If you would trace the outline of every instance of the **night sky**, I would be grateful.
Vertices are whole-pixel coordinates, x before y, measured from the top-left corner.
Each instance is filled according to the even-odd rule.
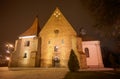
[[[49,18],[57,6],[60,9],[63,14],[71,24],[78,33],[79,31],[79,30],[82,26],[85,30],[86,29],[87,34],[92,38],[100,39],[99,38],[99,37],[95,32],[95,30],[93,26],[96,24],[96,21],[92,14],[90,13],[89,8],[86,8],[86,5],[85,5],[83,0],[0,0],[0,49],[2,49],[4,44],[7,42],[13,43],[13,45],[16,39],[17,39],[19,35],[28,29],[32,24],[36,16],[38,16],[39,20],[39,24],[40,28],[42,28]],[[90,0],[86,0],[88,1]]]
[[[17,0],[0,0],[0,28],[1,26],[0,33],[0,41],[3,41],[14,42],[20,34],[29,28],[32,24],[35,18],[35,16],[37,16],[39,17],[39,21],[40,27],[44,27],[43,26],[49,18],[57,6],[60,10],[61,10],[64,15],[73,26],[76,30],[79,27],[86,27],[91,26],[92,23],[93,25],[93,21],[91,17],[88,12],[84,8],[80,1],[80,0],[48,0]]]

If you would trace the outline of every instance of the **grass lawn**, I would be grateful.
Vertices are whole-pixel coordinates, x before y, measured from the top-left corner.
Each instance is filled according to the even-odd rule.
[[[68,72],[63,79],[120,79],[120,71],[115,71],[117,72],[113,71],[83,71],[79,72]]]

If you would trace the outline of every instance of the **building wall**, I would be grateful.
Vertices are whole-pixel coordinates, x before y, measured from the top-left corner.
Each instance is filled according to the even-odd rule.
[[[12,54],[11,53],[11,58],[9,63],[9,67],[18,67],[19,56],[21,47],[21,41],[23,40],[19,39],[15,41],[15,48]]]
[[[77,50],[77,54],[79,55],[77,55],[79,59],[79,64],[81,69],[86,69],[87,67],[86,56],[84,51],[83,53],[82,44],[82,39],[79,37],[77,37],[77,48],[76,46]]]
[[[64,35],[61,31],[62,30],[58,30],[61,32],[60,33],[56,35],[54,32],[52,32],[48,34],[41,36],[42,40],[41,43],[41,58],[42,62],[41,60],[41,66],[44,67],[49,67],[53,66],[52,60],[56,57],[58,57],[60,59],[60,63],[59,63],[61,67],[66,67],[67,65],[68,60],[69,58],[70,52],[72,48],[72,36],[67,34],[64,32]],[[55,45],[57,47],[57,51],[55,51]]]
[[[86,58],[81,56],[84,56],[82,55],[81,55],[77,48],[77,41],[78,43],[77,34],[75,30],[74,30],[72,26],[63,15],[57,7],[56,9],[50,18],[40,32],[38,38],[24,38],[18,39],[18,41],[15,53],[12,58],[14,59],[15,58],[15,54],[17,54],[18,58],[17,59],[18,62],[17,66],[20,67],[36,67],[34,66],[40,67],[38,66],[45,67],[55,67],[53,66],[62,67],[67,67],[68,65],[68,63],[70,52],[73,49],[75,53],[76,54],[80,64],[81,68],[83,68],[84,65],[82,65],[85,61],[82,60]],[[82,42],[80,37],[79,44],[79,50],[82,50],[81,42]],[[24,45],[26,41],[30,41],[30,46],[24,46]],[[32,30],[29,31],[32,32]],[[28,30],[27,32],[29,33]],[[56,61],[57,58],[57,63]],[[40,37],[40,41],[39,39]]]
[[[85,57],[87,58],[87,66],[90,67],[104,67],[101,53],[100,45],[100,41],[84,41],[83,43],[82,41],[83,52],[85,52],[86,54],[85,48],[88,48],[89,57]]]
[[[50,18],[42,29],[39,35],[39,38],[40,36],[42,41],[41,42],[41,66],[44,67],[49,67],[53,66],[54,63],[52,61],[56,58],[58,58],[60,60],[59,65],[59,66],[63,67],[67,67],[67,65],[71,49],[74,49],[72,50],[77,51],[76,47],[75,49],[76,45],[76,33],[75,31],[70,24],[65,18],[62,14],[58,9],[56,9]],[[55,46],[57,47],[57,51],[55,51]]]
[[[12,63],[17,62],[16,66],[21,67],[34,67],[35,66],[35,62],[37,50],[38,42],[38,38],[36,37],[32,38],[22,38],[17,40],[16,47],[14,53],[12,55]],[[29,45],[27,46],[24,44],[28,41],[29,41]],[[17,61],[14,61],[15,60]],[[12,64],[11,65],[12,67]]]

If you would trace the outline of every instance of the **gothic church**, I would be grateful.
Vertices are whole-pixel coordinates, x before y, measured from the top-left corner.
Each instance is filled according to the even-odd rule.
[[[100,42],[98,41],[81,41],[83,40],[79,37],[77,35],[76,31],[74,30],[72,26],[67,20],[62,13],[57,7],[49,19],[40,31],[38,20],[38,18],[36,17],[31,27],[26,31],[20,35],[19,34],[19,38],[16,41],[15,45],[15,49],[13,53],[12,54],[11,59],[9,65],[10,68],[15,67],[37,67],[48,68],[55,67],[59,68],[60,67],[67,68],[67,66],[71,49],[74,50],[75,53],[79,62],[79,64],[81,69],[92,67],[104,67],[103,64],[100,47]]]

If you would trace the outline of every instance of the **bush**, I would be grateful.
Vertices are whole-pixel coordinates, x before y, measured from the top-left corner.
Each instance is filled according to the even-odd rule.
[[[75,51],[71,50],[68,63],[68,67],[71,72],[73,72],[78,71],[80,67],[79,68],[79,63],[77,57],[74,52]]]
[[[118,68],[119,68],[119,66],[116,61],[116,56],[111,53],[110,52],[109,58],[110,64],[111,62],[111,67],[115,69]]]

